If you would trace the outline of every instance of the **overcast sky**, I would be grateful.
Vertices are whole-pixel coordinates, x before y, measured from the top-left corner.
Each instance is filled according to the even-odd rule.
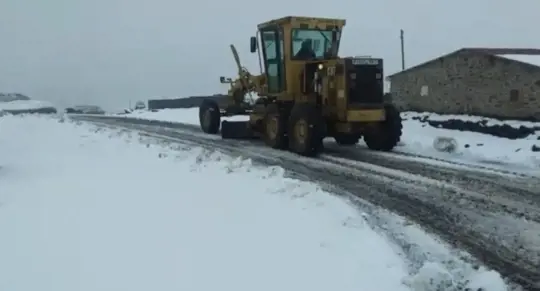
[[[345,18],[348,22],[344,30],[341,55],[368,55],[384,57],[387,75],[400,69],[399,28],[405,29],[407,67],[465,46],[510,47],[540,47],[538,35],[540,0],[459,0],[447,1],[425,0],[335,0],[331,1],[279,0],[252,2],[244,0],[206,0],[190,1],[166,0],[0,0],[0,92],[20,92],[34,99],[48,100],[61,107],[79,104],[96,104],[110,110],[127,107],[130,101],[145,100],[157,96],[184,96],[212,94],[225,91],[227,87],[219,84],[219,76],[235,74],[234,63],[228,44],[235,43],[245,65],[253,71],[259,71],[256,55],[249,54],[249,37],[254,34],[257,23],[287,15],[298,15]]]

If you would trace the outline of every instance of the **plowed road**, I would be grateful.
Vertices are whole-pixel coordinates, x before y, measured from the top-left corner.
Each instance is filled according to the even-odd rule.
[[[457,248],[466,250],[477,259],[528,290],[540,290],[540,178],[480,168],[391,153],[382,153],[328,145],[328,153],[316,159],[302,157],[283,151],[272,150],[262,146],[256,141],[221,140],[219,136],[205,135],[196,126],[129,119],[121,117],[73,116],[73,119],[92,122],[102,126],[125,128],[138,131],[153,137],[215,149],[228,154],[242,156],[266,165],[279,165],[298,178],[315,181],[334,192],[354,196],[404,216],[419,224],[438,235]]]

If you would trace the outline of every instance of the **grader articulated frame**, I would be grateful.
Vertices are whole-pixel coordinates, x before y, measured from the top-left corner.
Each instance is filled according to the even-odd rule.
[[[221,134],[223,138],[262,138],[268,146],[277,149],[287,149],[303,156],[316,156],[323,148],[323,138],[332,136],[339,145],[355,145],[362,136],[368,147],[375,150],[390,151],[398,144],[402,133],[402,121],[398,110],[391,104],[383,103],[383,60],[379,58],[363,57],[337,57],[342,30],[346,20],[321,18],[289,16],[269,21],[258,25],[257,36],[250,38],[251,53],[258,52],[261,75],[253,75],[242,66],[236,48],[231,44],[231,49],[238,68],[238,77],[234,80],[221,77],[221,82],[230,84],[227,102],[221,107],[216,101],[204,100],[198,110],[202,131],[213,135],[219,132],[221,122]],[[248,115],[250,120],[243,122],[221,121],[221,116]],[[244,97],[257,94],[257,101],[251,103]]]

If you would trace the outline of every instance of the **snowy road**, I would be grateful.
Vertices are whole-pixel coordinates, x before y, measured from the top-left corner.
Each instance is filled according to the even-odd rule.
[[[498,291],[509,290],[498,273],[477,265],[468,255],[445,245],[415,225],[383,209],[358,199],[352,204],[314,184],[284,177],[282,167],[255,166],[249,161],[209,151],[190,143],[189,137],[179,141],[171,131],[152,136],[131,129],[111,128],[49,117],[8,115],[0,118],[0,236],[0,290],[34,291],[111,290],[269,290],[365,290],[382,291],[481,290]],[[320,182],[324,188],[344,192]],[[305,173],[316,164],[307,163]],[[256,150],[248,149],[247,155],[256,154]],[[338,170],[331,170],[327,175],[337,175]],[[277,159],[268,152],[264,156]]]
[[[412,158],[397,159],[392,154],[351,152],[336,150],[318,160],[300,158],[285,152],[270,151],[245,141],[222,141],[217,137],[204,135],[187,127],[177,130],[132,124],[129,120],[115,120],[107,119],[106,123],[145,131],[152,135],[178,142],[190,142],[211,148],[217,148],[230,154],[243,155],[265,164],[278,164],[306,179],[319,181],[323,185],[348,193],[406,216],[439,235],[458,248],[467,250],[480,260],[516,281],[529,286],[529,290],[536,290],[534,286],[540,279],[540,217],[539,180],[535,178],[482,169],[473,169],[449,163],[431,163]],[[409,258],[417,258],[418,253],[409,253]]]

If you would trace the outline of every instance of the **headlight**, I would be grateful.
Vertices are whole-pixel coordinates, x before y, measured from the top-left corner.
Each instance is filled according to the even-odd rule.
[[[319,70],[322,70],[324,66],[322,65],[324,64],[319,64],[318,67]]]

